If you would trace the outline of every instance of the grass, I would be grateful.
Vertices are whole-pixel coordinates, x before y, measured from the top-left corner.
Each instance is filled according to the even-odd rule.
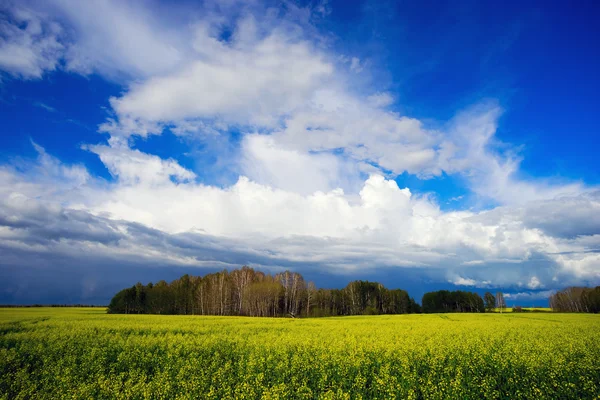
[[[600,316],[587,314],[530,313],[446,314],[324,318],[320,319],[269,319],[265,318],[134,315],[109,315],[99,308],[33,308],[29,309],[0,309],[0,399],[48,398],[121,398],[125,399],[228,398],[268,399],[283,398],[561,398],[598,398],[600,394],[600,343]]]

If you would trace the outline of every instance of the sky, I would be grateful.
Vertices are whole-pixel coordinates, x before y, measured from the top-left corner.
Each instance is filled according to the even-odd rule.
[[[0,0],[0,304],[45,303],[106,304],[115,292],[138,282],[172,280],[186,273],[197,275],[248,265],[266,272],[297,271],[321,287],[342,287],[354,279],[376,280],[391,288],[403,288],[419,302],[424,292],[437,289],[504,292],[508,305],[546,305],[549,294],[571,285],[600,285],[600,171],[598,167],[600,92],[599,6],[597,2],[361,1],[149,1]]]

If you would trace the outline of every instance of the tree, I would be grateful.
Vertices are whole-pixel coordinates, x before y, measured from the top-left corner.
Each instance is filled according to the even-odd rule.
[[[139,282],[135,285],[135,312],[138,313],[145,313],[146,309],[146,289],[144,285]]]
[[[487,291],[484,295],[485,311],[490,312],[494,310],[496,302],[495,296],[491,293]]]
[[[238,315],[244,315],[244,308],[246,292],[249,285],[254,281],[255,275],[255,271],[251,268],[247,266],[243,266],[241,270],[234,270],[230,275],[231,279],[233,283],[234,301],[234,308],[237,312]]]
[[[314,298],[316,294],[316,288],[315,284],[312,281],[307,284],[306,293],[306,304],[307,306],[306,311],[306,315],[310,317],[311,306],[314,300]]]
[[[499,291],[499,292],[496,293],[495,303],[496,307],[502,309],[506,308],[506,304],[504,298],[503,293]]]
[[[550,306],[554,311],[563,312],[579,312],[600,313],[600,285],[594,288],[578,287],[569,287],[550,296]]]

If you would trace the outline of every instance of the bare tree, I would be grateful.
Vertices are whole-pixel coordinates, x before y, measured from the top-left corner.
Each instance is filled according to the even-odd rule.
[[[506,309],[506,305],[504,297],[502,292],[498,291],[496,294],[496,307],[500,308],[501,313],[505,307]]]

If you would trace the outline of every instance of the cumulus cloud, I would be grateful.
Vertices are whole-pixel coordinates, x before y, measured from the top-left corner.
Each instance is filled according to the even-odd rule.
[[[84,148],[98,155],[100,159],[108,169],[112,175],[125,185],[135,184],[146,185],[155,185],[170,181],[172,179],[177,182],[183,182],[191,180],[195,177],[194,173],[182,167],[174,160],[165,160],[122,145],[116,145],[106,146],[102,145],[84,146]]]
[[[460,277],[459,276],[456,280],[450,281],[448,281],[458,286],[474,286],[476,285],[476,281],[472,279]]]
[[[329,153],[309,153],[283,147],[277,144],[271,135],[250,134],[243,139],[241,150],[243,157],[241,164],[243,171],[250,179],[271,186],[301,194],[311,194],[317,191],[329,191],[340,187],[355,193],[362,183],[360,166],[342,158]]]
[[[437,165],[438,154],[437,145],[439,133],[425,129],[420,121],[390,112],[373,105],[373,100],[358,98],[334,87],[322,88],[314,93],[310,106],[291,115],[285,121],[285,127],[274,133],[274,137],[281,145],[307,152],[343,150],[343,154],[357,162],[367,162],[399,175],[404,171],[424,177],[441,174],[441,170]]]
[[[499,211],[466,212],[443,212],[429,198],[417,196],[380,175],[370,175],[356,196],[337,189],[305,195],[257,183],[243,176],[232,187],[220,188],[200,184],[191,179],[193,175],[172,160],[166,161],[129,149],[100,146],[91,150],[98,153],[116,179],[112,184],[91,179],[80,167],[63,165],[37,147],[41,157],[28,168],[40,171],[45,164],[54,178],[35,181],[25,168],[20,171],[4,168],[2,219],[4,245],[33,249],[50,240],[55,251],[65,245],[69,252],[89,251],[90,247],[118,257],[129,257],[137,251],[168,258],[170,262],[201,266],[206,264],[204,257],[214,260],[245,260],[256,265],[279,266],[293,264],[300,269],[305,265],[340,273],[367,268],[419,268],[430,271],[438,280],[453,270],[455,275],[450,282],[460,286],[518,286],[519,282],[531,289],[557,286],[553,279],[559,277],[561,282],[581,280],[597,281],[600,277],[595,264],[598,254],[581,252],[582,244],[546,235],[538,229],[527,229],[521,221],[488,219],[487,214]],[[191,247],[193,242],[209,240],[212,247],[208,256],[199,257],[184,246],[166,246],[165,238],[185,237]],[[128,234],[133,226],[136,234]],[[20,182],[11,187],[8,182]]]
[[[474,279],[466,278],[461,276],[457,276],[453,279],[448,280],[448,282],[453,284],[457,286],[469,286],[481,288],[483,287],[487,287],[491,285],[491,281],[478,281]],[[479,260],[475,260],[475,263],[471,262],[466,262],[465,264],[475,265],[483,263]]]
[[[529,281],[526,286],[530,289],[537,289],[543,286],[540,281],[536,276],[533,276]]]

